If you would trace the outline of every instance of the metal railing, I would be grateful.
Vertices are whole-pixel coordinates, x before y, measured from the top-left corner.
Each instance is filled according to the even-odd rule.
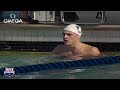
[[[89,11],[60,11],[60,18],[62,22],[62,23],[67,24],[75,23],[76,24],[102,24],[106,21],[105,12],[106,11],[95,11],[94,12],[98,15],[94,16],[91,16],[96,18],[93,18],[95,20],[100,22],[92,22],[92,18],[90,18],[89,18],[90,16],[89,15],[90,14],[90,15],[94,13],[92,13],[93,11],[90,11],[92,12]],[[65,20],[65,17],[68,17],[64,15],[66,14],[64,13],[75,13],[78,20],[74,21],[70,20],[72,21],[68,20],[70,21]],[[73,18],[75,16],[70,15],[72,16],[68,16],[69,19]],[[84,18],[80,17],[81,13],[83,16],[85,15],[86,16],[86,18],[84,17]],[[86,13],[90,12],[89,14],[86,14],[88,15],[85,14],[82,13],[82,12]],[[87,19],[91,19],[89,21],[88,22]],[[86,20],[85,22],[82,22],[84,20]],[[100,14],[100,17],[97,16]],[[78,12],[79,15],[77,15]],[[82,20],[81,22],[81,20],[82,18]],[[98,21],[98,19],[99,19],[99,20]],[[80,19],[80,18],[81,18],[81,19]]]
[[[38,20],[39,23],[54,23],[55,19],[54,21],[55,17],[55,11],[34,11],[33,14],[34,14],[33,18],[34,20]]]

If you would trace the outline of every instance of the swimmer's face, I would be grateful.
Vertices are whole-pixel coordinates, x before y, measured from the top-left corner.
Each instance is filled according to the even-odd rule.
[[[72,45],[76,43],[74,42],[77,42],[80,38],[80,36],[73,32],[69,31],[65,30],[67,31],[63,31],[63,40],[65,45]]]

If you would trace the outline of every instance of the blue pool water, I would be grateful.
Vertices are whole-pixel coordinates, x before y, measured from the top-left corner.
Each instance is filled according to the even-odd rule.
[[[13,76],[9,77],[5,75],[1,76],[0,75],[0,79],[120,79],[120,64],[118,63],[119,64],[102,65],[87,67],[80,69],[82,68],[74,68],[62,69],[46,70],[41,71],[37,72],[25,73],[17,75],[15,73]],[[0,54],[0,68],[12,67],[21,66],[31,65],[38,64],[43,64],[45,63],[58,62],[66,60],[62,58],[56,58],[55,56],[48,52],[19,52],[21,51],[17,52],[11,51],[12,52],[5,51],[1,51]],[[107,54],[110,55],[114,55],[112,52],[112,54]],[[115,52],[115,55],[119,55],[120,54],[116,54]]]

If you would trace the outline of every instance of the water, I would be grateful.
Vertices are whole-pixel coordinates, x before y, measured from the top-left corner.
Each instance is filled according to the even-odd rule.
[[[77,68],[64,69],[48,70],[38,72],[30,73],[26,73],[19,75],[14,75],[10,77],[6,76],[0,76],[0,79],[120,79],[120,64],[113,64],[109,65],[104,65],[88,67],[82,68],[83,69]],[[65,60],[61,58],[56,58],[55,56],[48,52],[25,52],[5,51],[1,51],[0,54],[0,68],[10,67],[21,66],[31,65],[36,64],[47,63],[63,61]],[[120,53],[111,52],[113,53],[107,52],[109,53],[103,53],[106,55],[110,55],[108,56],[115,55],[120,55]]]

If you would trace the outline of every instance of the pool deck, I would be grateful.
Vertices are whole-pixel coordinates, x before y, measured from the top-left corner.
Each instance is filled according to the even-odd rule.
[[[63,28],[67,25],[63,24],[0,24],[0,30],[3,29],[1,30],[5,29],[3,30],[13,29],[17,29],[15,30],[20,29],[27,29],[25,28],[30,29],[36,29],[34,28],[38,29],[36,28],[41,29],[45,28],[46,30],[46,28],[49,29],[47,28],[54,29],[59,28]],[[110,29],[115,30],[120,30],[120,25],[80,25],[83,29],[84,30],[112,30]]]
[[[61,35],[62,29],[67,25],[63,24],[0,24],[0,40],[3,41],[46,41],[44,42],[49,41],[53,41],[51,42],[55,41],[60,42],[62,41],[62,33]],[[86,42],[118,42],[116,43],[120,42],[120,25],[79,25],[82,27],[82,31],[83,33],[81,37],[81,41]]]

